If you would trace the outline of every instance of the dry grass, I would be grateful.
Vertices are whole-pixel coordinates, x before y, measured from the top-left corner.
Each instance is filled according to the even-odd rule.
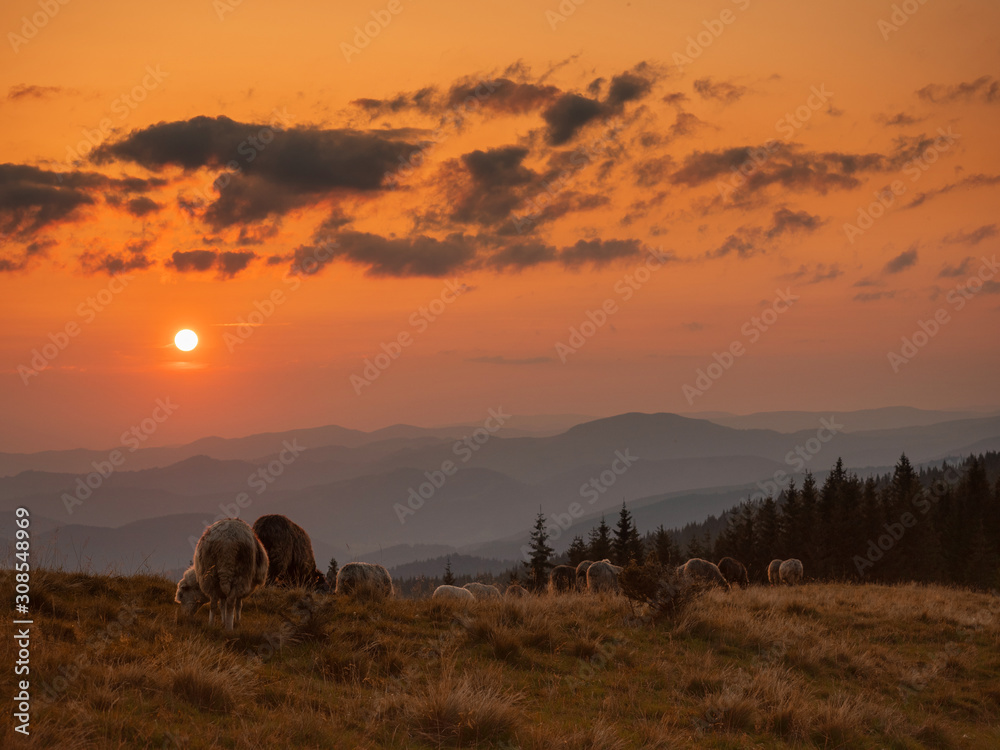
[[[34,696],[31,737],[25,742],[6,721],[0,728],[0,747],[151,748],[385,747],[619,750],[629,748],[1000,748],[1000,601],[997,597],[941,587],[820,585],[707,592],[668,620],[647,617],[620,597],[568,594],[456,606],[430,601],[367,601],[309,596],[303,591],[267,589],[245,601],[242,627],[232,635],[207,626],[205,610],[192,622],[177,622],[172,582],[149,576],[102,577],[40,571],[33,574],[32,689]],[[11,638],[0,643],[0,660],[10,666],[15,659]],[[10,573],[0,574],[9,591]]]

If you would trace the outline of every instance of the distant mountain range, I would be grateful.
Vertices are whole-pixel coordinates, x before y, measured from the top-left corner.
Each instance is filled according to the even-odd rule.
[[[717,514],[776,479],[780,485],[808,470],[822,476],[839,457],[861,473],[888,470],[904,451],[915,464],[1000,448],[1000,416],[942,420],[943,413],[899,408],[842,414],[789,412],[733,417],[754,423],[807,427],[793,431],[719,425],[719,418],[697,419],[671,414],[626,414],[575,424],[576,417],[513,420],[491,436],[474,425],[422,428],[402,425],[368,433],[332,426],[230,439],[208,438],[188,445],[125,451],[123,463],[105,478],[96,473],[92,461],[107,472],[109,451],[73,451],[0,455],[7,476],[0,477],[0,516],[22,505],[32,510],[35,555],[56,564],[133,572],[143,567],[175,573],[189,563],[193,542],[214,519],[238,514],[251,522],[264,513],[284,513],[310,531],[322,569],[328,560],[370,559],[394,567],[457,553],[500,562],[517,559],[539,509],[563,523],[554,545],[563,550],[575,533],[585,534],[602,515],[614,516],[625,499],[643,532],[662,523],[670,528]],[[899,424],[903,426],[862,429],[857,425]],[[1,526],[9,535],[14,524],[6,522]],[[569,426],[547,435],[560,422]]]

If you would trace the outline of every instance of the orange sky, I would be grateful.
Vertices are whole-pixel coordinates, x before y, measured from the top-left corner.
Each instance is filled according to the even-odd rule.
[[[0,27],[7,39],[0,68],[0,123],[5,151],[0,170],[0,289],[9,321],[0,337],[4,424],[0,451],[109,446],[167,396],[180,408],[149,440],[158,443],[330,423],[369,429],[398,422],[437,424],[479,419],[497,405],[514,414],[862,408],[899,404],[939,408],[997,405],[999,273],[981,259],[996,257],[1000,105],[1000,6],[989,1],[902,3],[915,12],[900,26],[891,3],[585,2],[564,17],[553,3],[276,3],[197,0],[156,8],[134,3],[70,1],[49,18],[37,3],[15,0],[0,9]],[[412,340],[371,385],[356,389],[366,363],[403,332]],[[557,347],[610,298],[617,311],[573,354]],[[906,363],[889,356],[942,309],[944,324]],[[701,393],[683,390],[735,343],[744,353]],[[847,228],[881,191],[894,188],[893,204],[861,234]],[[314,274],[295,274],[294,265],[324,241],[337,255]],[[37,375],[31,359],[69,324],[76,332]],[[432,322],[420,312],[450,285],[466,287]],[[198,331],[202,345],[188,356],[172,347],[173,333],[186,326]],[[491,81],[456,125],[452,95]],[[627,282],[654,249],[670,257],[641,284]],[[281,302],[251,330],[237,326],[276,292]],[[750,172],[746,185],[724,200],[719,187],[742,165]],[[423,163],[389,185],[400,157],[419,152]],[[356,52],[355,27],[391,19]],[[229,160],[241,169],[220,192],[210,188]],[[756,165],[745,150],[771,142],[773,152]],[[770,313],[778,289],[799,299]],[[753,318],[764,314],[776,322],[753,334]],[[109,272],[130,267],[123,286]]]

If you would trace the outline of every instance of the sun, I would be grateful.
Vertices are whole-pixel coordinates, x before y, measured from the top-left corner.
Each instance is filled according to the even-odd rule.
[[[185,329],[176,333],[174,340],[175,346],[182,351],[192,351],[198,344],[198,337],[196,333],[189,329]]]

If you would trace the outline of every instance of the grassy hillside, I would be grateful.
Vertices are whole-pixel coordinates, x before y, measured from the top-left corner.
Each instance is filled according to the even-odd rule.
[[[1000,740],[1000,597],[938,587],[822,585],[706,593],[675,620],[651,623],[623,599],[570,595],[464,607],[411,599],[377,603],[312,598],[297,591],[266,590],[246,600],[242,627],[232,638],[208,624],[205,609],[194,623],[177,623],[172,582],[152,577],[103,577],[45,571],[32,576],[32,736],[26,740],[12,731],[9,709],[0,730],[1,747],[118,748],[326,748],[437,747],[556,748],[997,748]],[[0,645],[6,687],[16,655],[11,637]],[[4,591],[12,591],[11,574],[3,572]]]

